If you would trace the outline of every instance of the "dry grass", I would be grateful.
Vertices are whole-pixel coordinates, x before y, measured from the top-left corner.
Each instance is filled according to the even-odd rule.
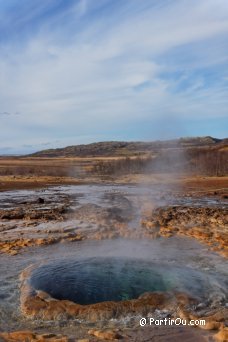
[[[210,177],[203,175],[198,175],[192,176],[191,174],[163,172],[148,172],[143,166],[151,160],[147,155],[140,157],[133,157],[129,158],[123,157],[65,158],[0,158],[0,191],[15,189],[25,189],[60,184],[81,184],[96,183],[108,181],[115,183],[148,183],[152,184],[159,183],[172,183],[187,184],[187,186],[210,188],[214,189],[224,187],[228,187],[228,177]],[[108,166],[108,174],[106,171],[96,170],[98,165]]]

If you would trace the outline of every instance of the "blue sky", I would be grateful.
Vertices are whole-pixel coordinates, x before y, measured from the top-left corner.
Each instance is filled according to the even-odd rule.
[[[166,139],[184,136],[210,135],[221,138],[227,136],[228,118],[228,0],[29,0],[0,0],[0,153],[26,153],[43,149],[97,141],[114,140],[145,140]]]

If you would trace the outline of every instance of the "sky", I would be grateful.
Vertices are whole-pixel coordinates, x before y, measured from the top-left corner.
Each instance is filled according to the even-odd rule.
[[[109,140],[142,140],[146,141],[171,139],[183,136],[204,136],[209,135],[219,138],[228,137],[228,0],[222,0],[6,0],[0,0],[0,154],[24,154],[39,150]]]

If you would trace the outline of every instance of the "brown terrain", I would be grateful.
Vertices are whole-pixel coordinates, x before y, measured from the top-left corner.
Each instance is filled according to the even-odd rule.
[[[213,298],[209,304],[193,295],[183,291],[142,293],[137,299],[105,302],[87,305],[81,305],[68,300],[59,300],[44,291],[34,289],[29,281],[32,270],[37,267],[37,262],[21,261],[25,255],[42,255],[44,247],[73,244],[89,241],[128,239],[132,241],[174,239],[191,243],[197,241],[206,255],[218,258],[225,264],[228,254],[228,229],[227,214],[228,192],[228,146],[227,139],[220,140],[209,137],[202,138],[186,138],[173,141],[146,143],[109,142],[67,147],[63,149],[41,151],[29,156],[17,157],[0,157],[0,194],[1,198],[0,215],[0,252],[2,275],[7,268],[7,262],[19,262],[18,270],[14,272],[21,291],[15,290],[17,307],[13,309],[19,312],[15,325],[8,322],[10,317],[0,319],[0,341],[75,341],[88,342],[105,340],[114,341],[228,341],[227,323],[228,313],[224,298],[217,301]],[[159,320],[165,312],[167,317],[184,319],[188,322],[193,319],[206,319],[206,325],[197,327],[173,326],[152,326],[141,327],[134,322],[118,327],[100,323],[135,315],[146,317],[151,312]],[[70,323],[73,318],[89,322],[91,326],[81,323],[79,328],[71,330]],[[27,321],[34,321],[37,327],[33,328]],[[47,322],[65,322],[55,323],[51,329]]]

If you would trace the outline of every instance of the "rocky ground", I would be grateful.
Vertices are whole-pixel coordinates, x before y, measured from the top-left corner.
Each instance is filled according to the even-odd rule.
[[[0,208],[0,251],[3,255],[8,254],[13,258],[23,254],[25,250],[37,247],[38,254],[40,246],[79,241],[125,238],[134,240],[168,238],[178,236],[193,238],[209,248],[208,252],[215,251],[226,258],[228,254],[227,195],[224,189],[202,189],[198,191],[190,187],[176,191],[172,189],[140,187],[131,184],[126,186],[87,185],[66,187],[56,187],[26,191],[2,192]],[[227,337],[226,323],[227,313],[224,302],[210,307],[204,306],[196,299],[184,293],[178,293],[174,296],[167,293],[144,294],[137,300],[96,304],[95,306],[84,307],[68,301],[58,301],[54,299],[47,293],[33,291],[27,282],[28,274],[23,273],[21,288],[21,309],[25,316],[42,319],[50,321],[63,314],[68,317],[72,316],[95,321],[101,318],[109,319],[134,313],[147,315],[149,311],[157,311],[158,316],[166,313],[167,317],[180,317],[188,320],[206,317],[207,325],[203,330],[183,327],[148,327],[142,328],[134,325],[121,328],[108,328],[96,326],[91,329],[81,329],[77,337],[73,336],[65,329],[63,334],[31,331],[6,331],[0,330],[0,335],[3,341],[77,341],[83,342],[105,340],[142,341],[170,341],[170,335],[173,341],[211,341],[215,338],[219,341],[225,341]]]
[[[165,195],[154,193],[144,195],[142,188],[137,192],[137,186],[125,197],[124,190],[129,191],[128,187],[121,186],[105,192],[99,200],[95,197],[90,200],[82,200],[84,195],[80,193],[76,194],[66,194],[60,187],[45,191],[28,192],[16,198],[11,198],[9,203],[7,198],[3,198],[0,208],[0,226],[1,238],[0,242],[1,252],[6,252],[15,255],[24,247],[57,243],[67,241],[76,241],[84,239],[102,239],[122,237],[141,238],[158,238],[159,236],[168,237],[175,235],[183,235],[196,238],[227,257],[228,226],[227,217],[227,205],[228,201],[224,193],[215,195],[202,193],[173,193],[169,191]],[[89,186],[78,186],[77,189],[85,189],[90,192]],[[96,191],[96,185],[93,190]],[[97,189],[101,189],[98,185]]]
[[[213,250],[218,252],[227,257],[228,257],[228,229],[227,208],[213,207],[208,206],[204,207],[184,206],[165,206],[167,207],[155,208],[147,219],[142,220],[142,225],[148,229],[148,234],[154,237],[164,236],[169,237],[177,234],[195,238],[203,243],[205,243],[210,246]]]

